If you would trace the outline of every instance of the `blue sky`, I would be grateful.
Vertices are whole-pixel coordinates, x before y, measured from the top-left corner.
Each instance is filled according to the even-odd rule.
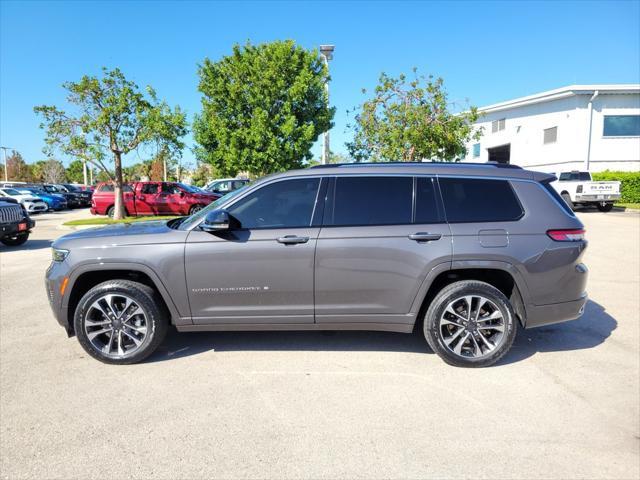
[[[396,75],[417,66],[422,73],[443,76],[451,100],[480,106],[574,83],[640,83],[640,1],[610,2],[301,2],[151,2],[112,2],[0,1],[0,145],[17,148],[30,163],[42,158],[43,136],[32,107],[39,104],[65,105],[62,82],[79,79],[83,74],[99,74],[101,66],[118,67],[141,86],[151,84],[162,98],[187,110],[190,120],[200,109],[197,66],[206,56],[214,60],[230,52],[233,43],[256,43],[289,38],[310,49],[324,42],[337,45],[332,67],[331,102],[337,109],[331,144],[334,151],[345,151],[344,142],[349,139],[346,111],[364,100],[361,89],[373,87],[381,71]],[[186,150],[184,159],[193,162],[193,155]],[[135,155],[128,156],[127,165],[138,160]],[[319,157],[319,141],[312,151]]]

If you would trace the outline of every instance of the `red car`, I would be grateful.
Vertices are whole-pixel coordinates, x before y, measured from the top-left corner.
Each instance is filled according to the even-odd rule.
[[[190,215],[200,210],[220,197],[220,195],[206,193],[184,184],[171,182],[136,182],[123,185],[123,193],[125,209],[128,216],[162,215]],[[100,183],[96,188],[92,196],[91,213],[95,215],[106,215],[113,216],[115,199],[113,183]]]

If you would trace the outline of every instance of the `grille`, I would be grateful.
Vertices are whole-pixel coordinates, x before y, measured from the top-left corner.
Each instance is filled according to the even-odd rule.
[[[0,223],[13,223],[18,222],[23,219],[23,215],[22,208],[18,205],[13,205],[9,206],[4,206],[0,207]]]

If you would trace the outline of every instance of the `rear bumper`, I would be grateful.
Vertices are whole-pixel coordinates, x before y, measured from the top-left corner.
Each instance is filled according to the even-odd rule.
[[[544,305],[528,305],[526,309],[527,313],[525,328],[532,328],[578,319],[583,313],[588,297],[585,291],[580,298],[573,301]]]
[[[586,202],[613,202],[619,200],[621,196],[620,194],[591,194],[587,195],[576,195],[575,203]]]

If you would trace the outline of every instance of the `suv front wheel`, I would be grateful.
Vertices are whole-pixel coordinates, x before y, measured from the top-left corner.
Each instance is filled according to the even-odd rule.
[[[158,294],[154,289],[141,283],[125,280],[110,280],[97,285],[88,291],[81,299],[76,309],[74,321],[75,332],[82,347],[93,357],[105,363],[116,364],[130,364],[140,362],[152,354],[165,337],[168,327],[168,315]]]
[[[492,365],[507,353],[514,341],[517,329],[517,321],[512,306],[504,294],[491,285],[478,281],[471,280],[455,282],[442,289],[430,304],[424,320],[424,334],[430,347],[448,364],[463,367],[483,367]]]

